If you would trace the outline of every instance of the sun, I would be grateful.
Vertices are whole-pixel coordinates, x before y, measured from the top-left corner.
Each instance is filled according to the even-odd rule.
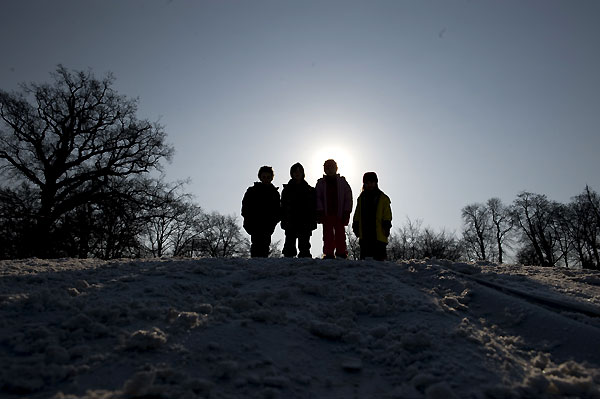
[[[356,172],[355,167],[355,157],[351,151],[341,146],[328,146],[324,147],[321,147],[311,152],[309,167],[307,169],[307,177],[315,180],[323,175],[323,165],[326,160],[330,159],[334,159],[338,166],[338,172],[339,174],[348,178],[353,177]]]

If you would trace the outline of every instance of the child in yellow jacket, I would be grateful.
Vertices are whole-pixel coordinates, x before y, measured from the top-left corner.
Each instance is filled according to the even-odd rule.
[[[392,215],[390,198],[379,189],[377,176],[375,172],[366,172],[363,177],[363,190],[358,198],[356,210],[354,215],[352,227],[355,234],[359,239],[360,251],[360,259],[373,258],[376,260],[384,261],[387,257],[386,249],[391,228]]]

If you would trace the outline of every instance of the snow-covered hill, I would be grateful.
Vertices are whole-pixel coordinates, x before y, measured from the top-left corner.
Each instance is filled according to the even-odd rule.
[[[111,262],[67,259],[51,261],[33,259],[0,262],[0,391],[3,398],[112,398],[133,397],[198,398],[545,398],[600,398],[600,276],[599,272],[501,265],[453,263],[441,260],[386,262],[286,259],[119,260]]]

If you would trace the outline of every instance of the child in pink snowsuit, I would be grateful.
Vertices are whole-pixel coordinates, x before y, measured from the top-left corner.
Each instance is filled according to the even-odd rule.
[[[324,240],[323,253],[325,259],[346,258],[348,253],[346,243],[345,228],[349,223],[353,203],[351,189],[345,178],[337,173],[338,168],[336,163],[333,159],[329,159],[324,164],[324,169],[325,175],[317,181],[315,188],[316,192],[317,202],[316,207],[318,222],[323,224],[323,242]]]

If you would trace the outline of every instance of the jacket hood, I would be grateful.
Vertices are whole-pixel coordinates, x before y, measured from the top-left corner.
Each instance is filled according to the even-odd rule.
[[[291,166],[290,171],[290,177],[294,178],[293,177],[293,173],[296,169],[300,169],[302,172],[303,178],[305,177],[305,173],[303,165],[298,162]]]

